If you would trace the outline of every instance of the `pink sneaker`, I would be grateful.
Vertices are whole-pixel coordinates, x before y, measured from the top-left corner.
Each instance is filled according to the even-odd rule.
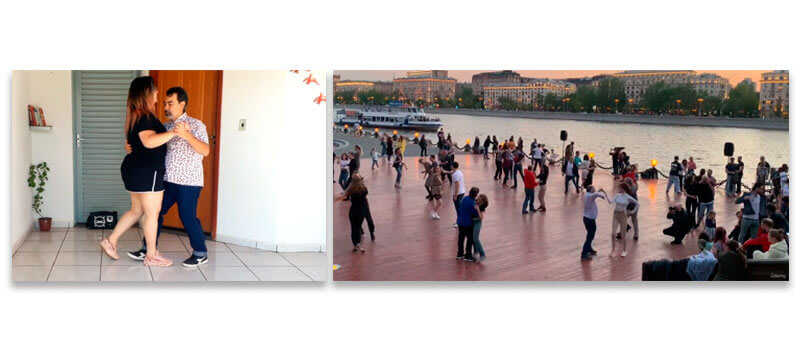
[[[159,254],[158,254],[151,258],[149,257],[145,257],[144,264],[144,265],[148,266],[167,267],[171,266],[173,263],[173,261]]]
[[[100,246],[104,253],[114,260],[119,260],[119,256],[116,248],[113,244],[112,245],[108,239],[104,239],[100,242]]]

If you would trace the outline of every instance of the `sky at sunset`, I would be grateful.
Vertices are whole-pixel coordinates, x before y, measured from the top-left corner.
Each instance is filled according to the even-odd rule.
[[[545,78],[557,79],[587,77],[602,74],[608,74],[618,72],[623,70],[514,70],[524,77]],[[406,70],[375,70],[365,71],[343,70],[334,72],[340,74],[342,80],[374,80],[391,81],[393,77],[402,77],[406,76]],[[698,74],[706,72],[713,73],[729,79],[733,87],[747,77],[758,83],[763,72],[767,72],[767,70],[695,70]],[[448,72],[448,76],[455,78],[460,82],[471,82],[472,75],[482,72],[487,72],[490,70],[452,70]]]

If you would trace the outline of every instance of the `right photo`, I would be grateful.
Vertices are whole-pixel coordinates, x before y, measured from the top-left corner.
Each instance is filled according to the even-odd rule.
[[[789,70],[632,70],[621,67],[617,70],[346,70],[333,72],[332,120],[332,173],[333,277],[335,281],[789,281]]]

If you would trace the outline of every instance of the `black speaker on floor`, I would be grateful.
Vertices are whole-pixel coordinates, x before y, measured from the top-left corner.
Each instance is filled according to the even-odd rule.
[[[731,142],[726,142],[724,145],[724,154],[726,157],[730,157],[734,155],[734,144]]]
[[[560,140],[562,141],[566,141],[568,137],[567,131],[565,130],[561,130],[560,135]]]

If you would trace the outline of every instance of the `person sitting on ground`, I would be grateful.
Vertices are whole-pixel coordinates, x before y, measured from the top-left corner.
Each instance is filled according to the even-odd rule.
[[[701,239],[698,242],[698,247],[700,251],[697,255],[691,256],[687,265],[687,273],[693,281],[708,281],[717,263],[717,260],[714,255],[709,249],[708,241]]]
[[[775,226],[772,220],[767,218],[761,220],[761,223],[758,229],[756,237],[750,239],[743,243],[742,248],[745,252],[748,258],[752,257],[754,251],[759,250],[765,252],[769,250],[771,243],[768,238],[768,234],[770,230]]]
[[[766,211],[768,219],[769,217],[773,222],[775,228],[784,230],[788,235],[789,231],[789,224],[787,219],[782,213],[778,212],[775,204],[770,203],[766,207]]]
[[[718,270],[716,275],[713,280],[716,281],[737,281],[744,280],[746,276],[746,263],[747,259],[744,252],[742,251],[740,243],[732,238],[726,242],[727,250],[718,257]]]
[[[771,244],[766,252],[756,251],[753,254],[753,259],[757,260],[772,259],[789,259],[789,248],[787,240],[788,238],[785,232],[781,229],[771,229],[768,234],[768,239]]]
[[[717,227],[714,234],[713,238],[712,247],[711,251],[717,258],[726,251],[727,247],[727,233],[725,227]]]
[[[684,237],[689,233],[692,228],[692,221],[684,208],[680,204],[670,208],[667,217],[673,221],[672,225],[668,228],[663,230],[663,234],[674,237],[674,240],[670,244],[681,244]]]

